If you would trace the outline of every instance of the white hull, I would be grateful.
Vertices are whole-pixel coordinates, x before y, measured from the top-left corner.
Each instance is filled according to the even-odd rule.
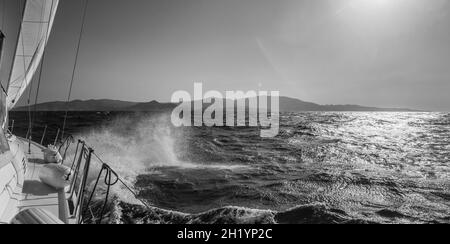
[[[10,151],[0,155],[0,223],[9,223],[12,219],[19,211],[21,202],[23,198],[23,189],[28,160],[23,150],[25,146],[21,140],[14,136],[8,137],[8,142],[10,146]]]

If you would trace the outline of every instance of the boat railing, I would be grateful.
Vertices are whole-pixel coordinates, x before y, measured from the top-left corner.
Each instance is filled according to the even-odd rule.
[[[78,141],[77,152],[80,148],[79,153],[75,153],[73,161],[69,175],[67,176],[67,180],[72,179],[70,183],[69,192],[68,190],[69,212],[70,218],[75,219],[77,223],[82,223],[82,213],[85,195],[86,187],[88,179],[91,160],[93,149],[87,148],[85,143],[82,140]]]
[[[145,201],[141,199],[135,191],[125,183],[117,173],[99,156],[95,152],[86,142],[79,140],[77,144],[76,149],[71,168],[72,176],[67,177],[72,179],[69,190],[69,207],[71,210],[71,217],[76,219],[76,223],[83,224],[102,224],[103,220],[107,219],[106,214],[111,213],[107,211],[108,206],[112,209],[110,199],[112,186],[119,184],[131,193],[135,199],[141,202],[144,207],[151,208]],[[100,170],[95,179],[90,174],[94,164],[99,164],[95,166],[100,166]],[[101,192],[100,183],[103,183],[103,188]],[[96,197],[98,193],[101,197]],[[101,182],[102,177],[104,182]]]
[[[150,206],[143,200],[137,194],[99,155],[84,140],[78,140],[75,147],[74,136],[69,133],[65,133],[65,138],[60,138],[60,129],[45,125],[41,139],[41,146],[44,141],[49,131],[56,131],[56,135],[53,141],[56,148],[62,157],[62,164],[70,168],[69,174],[67,178],[69,185],[67,192],[68,210],[69,219],[73,219],[79,224],[101,224],[106,219],[107,207],[111,205],[110,199],[111,193],[111,189],[114,185],[119,184],[126,190],[130,192],[136,200],[140,201],[144,207],[150,208]],[[76,148],[70,163],[69,161],[68,153],[70,148]],[[93,166],[100,169],[97,176],[93,170]],[[32,141],[31,132],[28,132],[27,139]],[[102,190],[99,186],[103,186]]]

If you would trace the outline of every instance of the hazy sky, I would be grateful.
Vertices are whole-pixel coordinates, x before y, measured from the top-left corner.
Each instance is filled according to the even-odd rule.
[[[450,0],[223,0],[90,0],[86,23],[86,31],[81,48],[79,68],[74,85],[73,99],[105,98],[138,101],[169,101],[173,92],[180,89],[192,91],[194,82],[203,81],[207,90],[278,90],[283,95],[323,104],[356,104],[385,107],[404,107],[450,111]],[[40,101],[66,100],[81,18],[82,0],[61,0],[45,63]]]

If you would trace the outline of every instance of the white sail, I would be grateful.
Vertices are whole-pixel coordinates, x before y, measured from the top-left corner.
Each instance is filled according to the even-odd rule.
[[[7,98],[7,107],[8,111],[14,107],[32,80],[34,75],[40,64],[53,24],[59,2],[59,0],[27,0],[24,10],[22,22],[13,67],[11,71],[11,76],[8,89]]]

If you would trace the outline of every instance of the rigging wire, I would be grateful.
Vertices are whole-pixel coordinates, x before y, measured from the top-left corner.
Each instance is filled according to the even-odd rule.
[[[76,52],[75,60],[71,78],[68,97],[67,97],[65,114],[63,124],[61,137],[64,138],[68,114],[68,103],[70,102],[73,86],[75,75],[78,65],[78,61],[79,55],[82,39],[84,33],[87,10],[89,2],[89,0],[85,0],[83,10],[82,22],[77,45]]]
[[[31,98],[33,90],[33,80],[31,80],[30,83],[29,88],[29,92],[27,101],[27,105],[29,120],[28,136],[29,148],[29,153],[31,153],[31,142],[33,138],[33,128],[35,115],[32,116],[31,107]],[[22,32],[23,57],[24,63],[24,81],[26,81],[26,75],[27,69],[25,68],[26,66],[26,61],[24,41],[24,36]],[[45,2],[43,2],[41,8],[41,15],[39,21],[40,23],[44,23],[44,12]],[[39,30],[38,35],[40,36],[42,33],[43,29],[43,25],[42,24],[39,26]],[[35,57],[33,57],[28,65],[28,69],[29,68]],[[26,21],[27,20],[23,19],[22,18],[22,26]],[[24,12],[26,11],[26,7],[27,3],[25,0],[25,7]],[[42,62],[41,64],[41,69],[42,67]],[[25,16],[25,14],[22,15]],[[35,95],[38,96],[38,94]],[[45,53],[45,48],[44,51]]]
[[[41,61],[39,75],[38,79],[38,83],[36,93],[34,104],[33,118],[32,122],[31,133],[32,133],[34,125],[34,121],[36,120],[37,109],[37,105],[40,89],[42,77],[43,69],[44,64],[46,55],[46,49],[44,49],[44,50]],[[50,11],[51,11],[49,17],[47,24],[46,34],[44,42],[45,45],[47,45],[49,36],[50,34],[50,21],[52,17],[52,15],[54,4],[54,0],[52,0]]]
[[[21,39],[22,50],[23,68],[23,78],[21,87],[22,85],[23,87],[25,80],[26,82],[26,70],[27,72],[26,64],[25,45],[23,33],[23,28],[25,15],[26,7],[27,0],[24,0],[24,6],[22,10],[21,11],[20,4],[19,5],[19,13],[23,16],[21,22],[21,28],[19,34],[19,39]],[[29,92],[27,101],[28,121],[29,122],[28,127],[27,137],[29,146],[28,148],[28,152],[31,153],[31,141],[32,137],[30,133],[31,132],[32,120],[30,104],[30,99],[33,86],[32,81],[29,87]]]

